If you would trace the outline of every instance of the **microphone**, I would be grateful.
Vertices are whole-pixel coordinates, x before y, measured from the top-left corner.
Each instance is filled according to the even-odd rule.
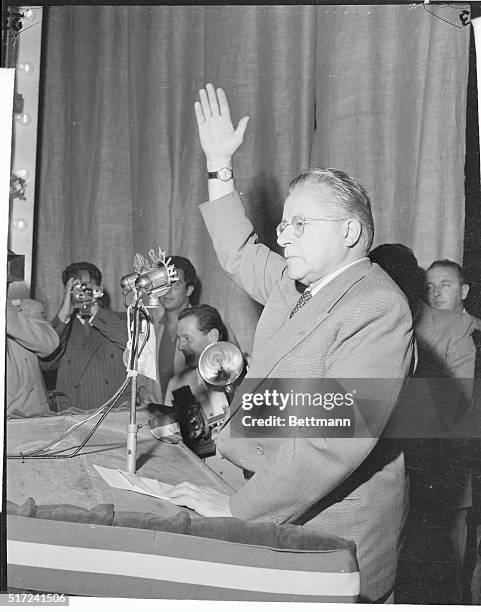
[[[135,286],[140,293],[147,294],[151,294],[155,291],[158,296],[163,294],[170,290],[171,284],[171,273],[166,265],[162,267],[155,268],[144,274],[138,276],[135,281]]]
[[[124,276],[121,277],[120,282],[122,289],[127,290],[127,292],[131,291],[135,289],[135,282],[138,278],[138,274],[135,272],[124,275]]]
[[[178,274],[169,257],[166,261],[166,253],[159,248],[156,254],[153,248],[148,252],[152,262],[151,264],[143,255],[137,253],[134,259],[134,272],[121,276],[120,283],[125,296],[132,291],[137,291],[141,296],[145,295],[149,295],[149,301],[146,308],[155,308],[160,306],[159,297],[163,295],[169,291],[173,283],[178,280]]]

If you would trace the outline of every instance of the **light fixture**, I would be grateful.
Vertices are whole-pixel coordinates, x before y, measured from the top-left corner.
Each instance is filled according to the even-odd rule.
[[[21,168],[17,169],[14,169],[14,174],[18,177],[22,178],[26,180],[30,178],[30,173],[28,169],[26,168]]]
[[[12,225],[12,229],[18,232],[25,232],[28,228],[28,224],[26,220],[22,218],[16,218],[18,219],[13,219],[11,225]]]
[[[17,67],[18,71],[26,75],[31,75],[34,71],[34,67],[32,63],[28,62],[22,62],[17,65]]]
[[[29,113],[23,112],[25,113],[20,113],[15,115],[16,122],[21,125],[25,127],[30,125],[32,121],[31,115]]]

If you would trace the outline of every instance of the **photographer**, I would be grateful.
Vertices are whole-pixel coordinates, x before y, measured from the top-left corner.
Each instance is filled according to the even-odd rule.
[[[122,383],[125,377],[125,367],[122,360],[122,354],[127,342],[127,331],[126,322],[103,305],[102,274],[94,264],[79,261],[68,266],[62,273],[62,281],[65,287],[65,294],[59,310],[52,323],[60,338],[60,347],[47,358],[43,360],[42,368],[46,370],[58,369],[57,373],[56,394],[60,409],[75,407],[82,410],[93,410],[110,398]]]

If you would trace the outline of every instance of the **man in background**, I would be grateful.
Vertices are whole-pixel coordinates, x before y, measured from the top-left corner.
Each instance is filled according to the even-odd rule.
[[[40,302],[30,299],[9,299],[7,296],[6,313],[6,392],[7,414],[8,418],[38,416],[49,412],[45,386],[39,364],[38,358],[47,356],[59,346],[59,338],[52,326],[45,318],[44,307]],[[20,277],[12,273],[13,264],[21,257],[9,251],[7,281],[8,285],[17,280],[23,280],[23,271]],[[20,267],[23,269],[23,260]]]
[[[68,266],[62,273],[62,281],[65,288],[63,301],[52,323],[60,338],[60,347],[43,362],[42,367],[47,370],[57,369],[56,389],[60,394],[62,408],[74,407],[86,411],[96,409],[113,396],[125,379],[126,373],[122,358],[127,341],[127,325],[120,317],[103,305],[102,274],[96,265],[86,262],[77,262]]]
[[[186,366],[183,370],[172,377],[168,384],[164,403],[168,406],[173,406],[175,391],[187,386],[197,402],[202,413],[207,427],[214,430],[223,423],[225,414],[228,408],[228,402],[223,387],[208,385],[201,377],[198,368],[199,358],[206,347],[213,343],[227,341],[228,333],[218,311],[211,306],[204,304],[181,310],[178,316],[177,331],[178,349],[184,354]],[[218,455],[205,458],[206,464],[236,489],[244,483],[243,472],[228,461]]]
[[[480,376],[481,354],[481,319],[474,317],[466,311],[464,304],[470,289],[464,270],[458,263],[448,259],[434,261],[426,272],[427,292],[427,299],[430,305],[437,310],[458,312],[464,314],[464,318],[469,319],[475,328],[472,334],[477,353],[475,371],[475,376]],[[481,457],[478,438],[472,450],[477,451],[473,455],[472,492],[472,505],[468,514],[468,523],[472,524],[476,532],[476,544],[481,550]],[[471,585],[471,604],[481,603],[481,554],[478,549]],[[467,509],[463,509],[458,521],[458,528],[460,545],[459,550],[463,561],[466,545],[466,517]],[[474,401],[474,409],[477,409],[479,401],[479,391],[475,386]]]
[[[463,313],[468,314],[464,306],[464,302],[468,295],[470,287],[466,280],[466,278],[463,268],[457,263],[448,259],[434,261],[426,271],[427,300],[430,305],[438,310],[450,310]],[[473,319],[473,323],[478,330],[481,330],[481,320],[471,315],[468,315]]]
[[[178,314],[183,310],[199,303],[200,291],[200,281],[193,265],[188,258],[180,256],[170,256],[171,263],[176,267],[178,279],[167,293],[160,297],[162,309],[154,309],[150,310],[156,338],[157,382],[139,374],[138,381],[138,399],[140,404],[155,403],[162,403],[168,383],[174,374],[183,370],[186,366],[184,354],[180,351],[177,345],[177,322]]]

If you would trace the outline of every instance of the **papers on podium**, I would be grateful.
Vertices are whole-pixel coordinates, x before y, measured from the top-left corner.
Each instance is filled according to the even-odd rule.
[[[94,464],[93,466],[100,475],[111,487],[131,491],[165,500],[170,501],[166,495],[167,491],[171,489],[173,485],[165,483],[152,479],[141,477],[119,469],[112,469],[99,466]]]

